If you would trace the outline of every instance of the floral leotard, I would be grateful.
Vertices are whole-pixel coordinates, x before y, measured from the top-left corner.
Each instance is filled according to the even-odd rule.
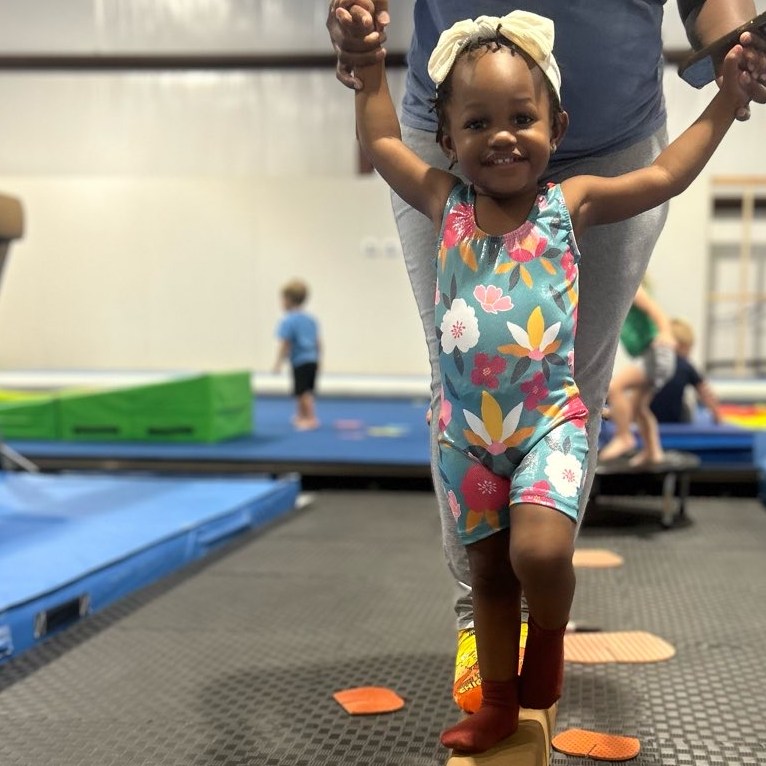
[[[459,182],[452,191],[445,206],[437,258],[436,325],[440,346],[442,389],[439,442],[441,475],[462,543],[469,544],[510,526],[510,506],[524,502],[555,508],[576,521],[587,450],[585,427],[587,412],[574,381],[574,342],[577,319],[579,253],[560,186],[552,183],[541,189],[527,219],[519,228],[501,236],[487,235],[476,225],[474,188]]]

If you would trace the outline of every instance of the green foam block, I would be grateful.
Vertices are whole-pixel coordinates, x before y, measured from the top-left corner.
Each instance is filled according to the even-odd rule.
[[[96,392],[63,393],[58,400],[59,430],[61,439],[79,441],[134,440],[156,442],[215,442],[251,433],[253,402],[249,371],[201,374],[163,382],[128,388]]]

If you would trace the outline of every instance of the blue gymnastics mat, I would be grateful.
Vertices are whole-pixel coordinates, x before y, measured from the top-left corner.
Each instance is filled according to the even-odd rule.
[[[299,479],[291,477],[277,480],[236,478],[216,479],[137,477],[72,474],[59,475],[0,473],[0,663],[40,642],[53,633],[213,551],[237,535],[267,523],[294,509],[300,488]]]
[[[10,445],[30,459],[79,459],[152,460],[202,462],[228,462],[249,464],[265,471],[279,466],[302,470],[311,465],[389,465],[422,467],[425,475],[429,475],[429,433],[425,418],[427,402],[421,399],[387,398],[320,398],[317,403],[317,413],[322,425],[317,430],[298,432],[290,424],[296,406],[290,397],[260,396],[255,401],[253,434],[213,444],[185,444],[132,442],[9,441]]]
[[[134,442],[11,441],[10,445],[30,459],[52,467],[82,467],[82,462],[117,461],[140,464],[151,462],[179,463],[187,466],[228,463],[240,469],[268,472],[297,471],[305,476],[333,471],[340,475],[366,468],[371,473],[406,473],[429,478],[429,433],[425,418],[428,403],[423,398],[319,397],[316,408],[322,426],[315,431],[295,432],[290,421],[295,409],[293,400],[285,396],[258,396],[255,401],[253,434],[214,444],[185,444]],[[691,424],[661,424],[661,439],[666,449],[691,452],[699,456],[704,466],[724,465],[753,466],[754,431],[734,425],[714,424],[700,420]],[[602,444],[613,432],[613,425],[605,420],[602,430]]]

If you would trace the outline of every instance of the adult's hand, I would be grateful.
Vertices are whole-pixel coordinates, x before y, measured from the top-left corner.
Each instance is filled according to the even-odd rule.
[[[373,64],[385,57],[385,50],[382,46],[386,39],[385,28],[389,21],[388,0],[331,0],[326,25],[338,60],[336,70],[336,78],[349,88],[358,89],[362,88],[362,82],[353,74],[356,68]]]
[[[766,38],[761,34],[748,31],[743,33],[740,37],[741,53],[739,54],[740,84],[747,94],[749,101],[762,104],[766,103]],[[736,118],[741,121],[747,121],[750,116],[750,109],[749,105],[738,108]],[[722,79],[719,75],[717,82],[720,88]]]

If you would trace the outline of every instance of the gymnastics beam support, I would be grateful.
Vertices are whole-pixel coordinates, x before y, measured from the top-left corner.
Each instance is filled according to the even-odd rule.
[[[466,755],[452,754],[446,766],[550,766],[551,746],[552,733],[555,729],[557,704],[546,710],[521,709],[519,716],[519,727],[515,734],[487,752],[477,755]]]

